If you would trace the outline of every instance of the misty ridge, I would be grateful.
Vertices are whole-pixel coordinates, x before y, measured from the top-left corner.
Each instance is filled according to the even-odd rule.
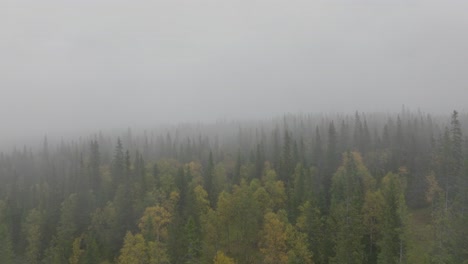
[[[1,139],[0,151],[8,153],[21,151],[25,148],[39,152],[44,146],[46,140],[49,148],[56,149],[63,145],[76,144],[85,144],[93,140],[99,140],[101,144],[109,144],[112,150],[112,145],[119,138],[126,149],[133,153],[139,149],[145,148],[160,149],[164,141],[170,139],[170,143],[176,150],[189,141],[193,142],[202,139],[211,145],[227,147],[232,152],[238,151],[238,148],[246,148],[257,142],[261,135],[265,140],[270,137],[271,131],[281,128],[285,125],[295,131],[302,131],[297,134],[311,146],[314,135],[318,132],[325,136],[327,131],[326,124],[333,122],[336,127],[347,127],[347,131],[339,131],[343,133],[351,133],[354,129],[356,118],[365,121],[367,129],[372,133],[370,141],[381,141],[385,127],[392,126],[399,120],[407,122],[427,122],[431,124],[430,131],[431,138],[441,134],[447,124],[447,115],[426,113],[420,110],[414,111],[402,105],[400,112],[361,112],[357,111],[348,113],[291,113],[263,118],[239,118],[235,119],[221,118],[211,121],[183,122],[174,121],[165,123],[148,121],[148,125],[138,125],[125,127],[125,125],[104,127],[100,130],[88,128],[80,130],[52,129],[40,131],[40,134],[24,134],[23,136],[6,141]],[[468,128],[468,113],[459,113],[463,131]],[[240,134],[250,139],[241,144],[239,140]],[[149,158],[159,158],[167,156],[158,156],[157,151]],[[343,149],[349,148],[343,145]],[[317,131],[318,126],[322,128]]]
[[[239,148],[246,148],[258,141],[261,135],[265,139],[270,137],[273,130],[277,129],[281,130],[284,126],[289,127],[299,135],[311,145],[318,127],[322,127],[318,132],[325,136],[327,132],[327,124],[333,122],[337,129],[341,126],[349,129],[341,133],[350,133],[355,131],[356,119],[366,123],[366,129],[372,133],[370,141],[381,141],[385,127],[394,126],[399,118],[401,122],[430,123],[429,134],[433,137],[442,134],[445,127],[449,125],[449,114],[437,114],[411,109],[403,105],[399,112],[364,112],[356,111],[352,112],[306,113],[290,113],[262,118],[220,118],[213,120],[186,122],[179,122],[175,120],[171,122],[154,122],[150,120],[146,125],[125,126],[124,125],[94,128],[67,130],[69,129],[45,129],[37,134],[26,134],[21,138],[13,138],[8,142],[3,141],[2,152],[21,151],[25,148],[39,152],[44,146],[45,140],[51,149],[58,149],[60,145],[77,144],[85,144],[93,140],[102,140],[98,143],[114,144],[118,138],[122,141],[124,147],[134,153],[137,149],[149,148],[150,142],[153,149],[160,149],[161,143],[170,138],[171,144],[176,149],[189,140],[193,142],[202,138],[212,146],[213,144],[226,146],[239,144]],[[463,130],[468,129],[468,113],[457,113]],[[239,139],[241,133],[246,137],[247,142],[240,144]],[[158,158],[165,157],[155,155],[150,158]],[[236,152],[239,149],[235,148],[230,150]],[[124,123],[132,123],[125,120]]]

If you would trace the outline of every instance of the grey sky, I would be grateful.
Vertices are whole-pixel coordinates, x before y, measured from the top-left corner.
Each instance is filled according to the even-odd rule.
[[[284,112],[375,111],[399,110],[402,104],[414,109],[419,107],[426,111],[445,112],[454,109],[467,111],[468,83],[468,1],[392,0],[240,0],[234,1],[212,0],[142,0],[138,1],[102,0],[0,0],[0,114],[3,136],[7,136],[36,132],[65,131],[134,125],[149,125],[153,122],[213,120],[219,118],[241,118],[273,116]]]

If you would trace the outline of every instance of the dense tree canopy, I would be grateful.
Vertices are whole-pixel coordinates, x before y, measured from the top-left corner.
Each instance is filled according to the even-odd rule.
[[[400,114],[358,113],[351,115],[287,115],[280,119],[256,122],[221,122],[210,125],[199,124],[178,126],[140,133],[129,130],[122,134],[98,134],[68,142],[45,138],[41,148],[26,147],[0,153],[0,258],[2,263],[324,263],[463,263],[468,257],[466,236],[468,232],[468,141],[465,137],[468,116],[454,111],[450,117],[413,113],[404,109]]]

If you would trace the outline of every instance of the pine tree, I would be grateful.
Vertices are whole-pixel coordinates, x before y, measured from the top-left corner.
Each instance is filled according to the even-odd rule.
[[[257,144],[256,148],[255,167],[255,177],[258,179],[260,179],[262,175],[264,165],[265,161],[265,157],[263,143],[259,143],[261,144]]]
[[[242,159],[240,149],[237,154],[237,156],[235,165],[233,178],[232,183],[233,184],[239,185],[241,181],[241,177]]]
[[[312,164],[319,169],[319,172],[321,170],[322,166],[323,151],[321,138],[320,136],[320,132],[318,127],[317,125],[316,129],[314,141],[314,144],[312,156]]]
[[[393,263],[406,263],[407,237],[406,224],[407,226],[407,217],[405,201],[404,199],[402,185],[398,176],[390,173],[382,179],[383,185],[384,208],[383,213],[383,220],[381,232],[382,237],[379,243],[381,250],[378,257],[378,263],[392,264]]]
[[[329,125],[328,134],[327,149],[326,151],[325,170],[323,174],[322,184],[323,186],[323,191],[325,199],[325,207],[324,209],[328,211],[331,203],[331,190],[332,180],[333,174],[337,167],[337,139],[335,127],[333,121]]]
[[[366,191],[365,198],[362,210],[363,216],[363,221],[365,228],[365,236],[366,258],[366,263],[376,263],[379,250],[378,242],[381,236],[382,228],[384,202],[384,198],[381,191],[377,190],[378,191]]]
[[[313,200],[309,200],[299,207],[300,213],[296,225],[299,230],[305,234],[307,239],[307,243],[306,243],[309,247],[309,252],[311,252],[315,263],[320,264],[328,263],[328,254],[330,250],[328,247],[328,232],[326,229],[325,217],[321,213],[319,208]]]
[[[199,228],[196,223],[193,217],[189,217],[189,218],[186,225],[185,224],[184,231],[185,237],[187,241],[187,251],[185,256],[187,264],[198,263],[198,260],[200,256],[201,250],[201,244],[199,232]]]
[[[116,189],[116,188],[120,183],[124,181],[125,165],[124,155],[123,148],[120,138],[118,138],[116,147],[115,148],[114,155],[112,163],[112,178],[114,190]]]
[[[343,160],[343,164],[338,170],[333,177],[331,210],[330,213],[330,228],[334,229],[333,237],[335,254],[331,259],[331,263],[345,263],[349,264],[356,263],[363,263],[365,258],[364,246],[362,242],[365,234],[365,230],[363,224],[362,208],[364,200],[364,195],[366,191],[372,188],[373,180],[369,173],[363,164],[359,154],[347,152],[344,156]]]
[[[208,163],[205,174],[204,181],[204,187],[206,191],[208,194],[208,196],[211,206],[215,206],[217,196],[214,189],[214,165],[212,152],[210,151]]]
[[[286,187],[289,187],[290,183],[291,174],[293,173],[294,163],[293,165],[292,140],[288,131],[285,127],[283,143],[283,147],[281,156],[280,175],[279,179],[284,182]]]
[[[7,207],[6,203],[2,200],[0,200],[0,259],[2,263],[9,264],[13,264],[15,255],[14,254],[11,234],[7,224],[8,218],[7,219],[8,214],[7,213]]]
[[[7,228],[7,225],[3,223],[0,223],[0,258],[2,262],[2,263],[9,264],[13,264],[14,262],[14,254],[12,246],[11,236]]]
[[[100,159],[99,146],[97,141],[93,140],[90,145],[90,159],[89,168],[90,172],[89,173],[91,180],[91,188],[97,193],[99,193],[101,189],[100,162],[101,163]]]

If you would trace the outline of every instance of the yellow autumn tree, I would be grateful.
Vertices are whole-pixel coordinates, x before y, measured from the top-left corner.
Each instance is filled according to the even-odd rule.
[[[235,261],[231,258],[225,255],[222,251],[218,251],[213,261],[214,263],[215,264],[235,264]]]
[[[264,220],[263,235],[260,247],[260,250],[264,257],[263,263],[268,264],[277,264],[288,263],[288,249],[286,244],[287,240],[286,224],[282,221],[278,215],[272,212],[265,213]]]
[[[80,236],[73,241],[72,246],[72,254],[69,259],[69,263],[72,264],[78,264],[80,263],[80,259],[84,252],[83,248],[82,250],[81,248],[82,236]]]
[[[167,238],[167,225],[171,222],[172,214],[168,210],[161,206],[158,205],[156,206],[146,208],[144,213],[138,225],[143,235],[149,240],[156,240],[158,243]]]
[[[169,263],[169,258],[167,253],[166,242],[168,238],[168,226],[172,219],[172,214],[173,206],[179,198],[178,192],[172,192],[169,199],[165,202],[163,206],[159,205],[147,208],[140,220],[138,225],[144,238],[148,241],[145,246],[148,254],[148,263],[155,264]]]
[[[207,213],[209,209],[209,204],[208,195],[206,191],[201,185],[197,185],[194,189],[195,203],[196,207],[196,211],[200,213],[202,215]]]
[[[147,253],[147,249],[144,237],[140,234],[132,235],[131,231],[127,233],[124,240],[124,244],[120,252],[120,256],[118,258],[118,264],[144,264],[149,263],[149,258]]]

